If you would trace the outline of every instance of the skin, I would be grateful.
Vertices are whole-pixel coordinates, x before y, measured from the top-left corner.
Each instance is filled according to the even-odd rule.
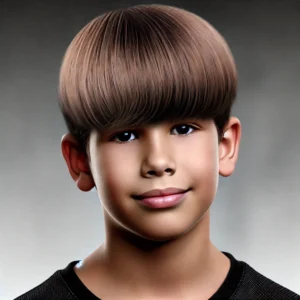
[[[212,120],[186,120],[174,123],[169,122],[132,129],[123,128],[117,131],[108,131],[101,135],[95,131],[91,134],[87,154],[80,152],[77,141],[69,134],[64,135],[61,142],[62,152],[68,167],[70,174],[80,190],[88,191],[96,187],[102,206],[105,220],[106,240],[102,245],[75,267],[75,272],[88,289],[98,297],[104,299],[128,299],[207,299],[213,295],[222,284],[228,273],[230,266],[230,260],[214,246],[210,239],[210,207],[216,195],[219,175],[226,177],[233,173],[238,157],[241,134],[241,124],[237,118],[231,117],[224,129],[225,134],[222,140],[218,142],[217,130]],[[186,195],[184,201],[175,207],[161,210],[147,209],[131,196],[146,192],[152,189],[163,189],[168,187],[191,189]]]

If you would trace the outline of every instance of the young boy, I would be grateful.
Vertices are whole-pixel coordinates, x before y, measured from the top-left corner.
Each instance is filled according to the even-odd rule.
[[[80,31],[69,46],[62,65],[60,79],[60,106],[70,132],[62,138],[62,152],[71,175],[80,190],[89,191],[95,187],[102,204],[105,222],[106,241],[84,260],[71,262],[65,269],[59,270],[40,285],[17,299],[29,299],[137,300],[259,299],[300,299],[298,295],[258,273],[245,262],[236,260],[230,253],[219,251],[210,241],[210,207],[216,194],[219,176],[230,176],[233,172],[237,161],[241,134],[241,125],[238,119],[230,116],[237,89],[237,74],[235,64],[226,42],[212,26],[194,14],[182,9],[161,5],[142,5],[109,12],[93,20]]]

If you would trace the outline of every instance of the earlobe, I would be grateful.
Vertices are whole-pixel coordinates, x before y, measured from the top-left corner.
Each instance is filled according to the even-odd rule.
[[[89,172],[89,174],[82,172],[81,172],[77,180],[76,181],[77,187],[82,191],[87,192],[94,188],[95,185],[93,179],[92,175]]]
[[[94,187],[94,183],[93,179],[88,162],[88,158],[86,154],[81,151],[78,143],[72,135],[68,133],[63,136],[61,140],[61,147],[62,153],[67,165],[70,174],[72,178],[76,183],[78,188],[83,191],[89,191]]]
[[[219,174],[224,177],[230,176],[234,171],[236,163],[238,158],[239,148],[241,136],[241,124],[239,120],[235,117],[231,117],[225,128],[225,133],[220,143],[219,148]]]

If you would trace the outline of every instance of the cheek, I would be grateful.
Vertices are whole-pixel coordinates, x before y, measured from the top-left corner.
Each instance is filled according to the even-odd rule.
[[[181,156],[181,168],[184,169],[184,173],[195,185],[208,186],[217,186],[218,182],[219,159],[218,158],[218,148],[214,140],[209,138],[205,139],[194,139],[186,142],[184,146],[185,149],[178,149],[182,153],[188,153],[188,155]]]
[[[132,150],[131,152],[127,151],[126,146],[121,145],[117,145],[114,147],[109,147],[99,150],[97,155],[92,163],[94,167],[93,173],[94,177],[94,180],[98,190],[101,193],[103,201],[106,198],[116,198],[117,195],[121,193],[126,193],[126,189],[130,186],[130,180],[134,177],[134,173],[136,173],[137,164],[135,156],[132,155]]]

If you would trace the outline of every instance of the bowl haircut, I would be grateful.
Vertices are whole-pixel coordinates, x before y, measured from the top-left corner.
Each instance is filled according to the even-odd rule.
[[[224,38],[206,21],[197,15],[183,9],[164,5],[138,5],[132,7],[110,11],[95,18],[82,28],[69,45],[62,62],[59,84],[59,104],[69,132],[77,139],[82,149],[86,150],[89,137],[92,130],[116,129],[147,125],[167,121],[178,121],[188,118],[213,119],[218,132],[219,141],[223,134],[223,129],[229,119],[232,105],[236,97],[237,85],[237,71],[232,54]]]

